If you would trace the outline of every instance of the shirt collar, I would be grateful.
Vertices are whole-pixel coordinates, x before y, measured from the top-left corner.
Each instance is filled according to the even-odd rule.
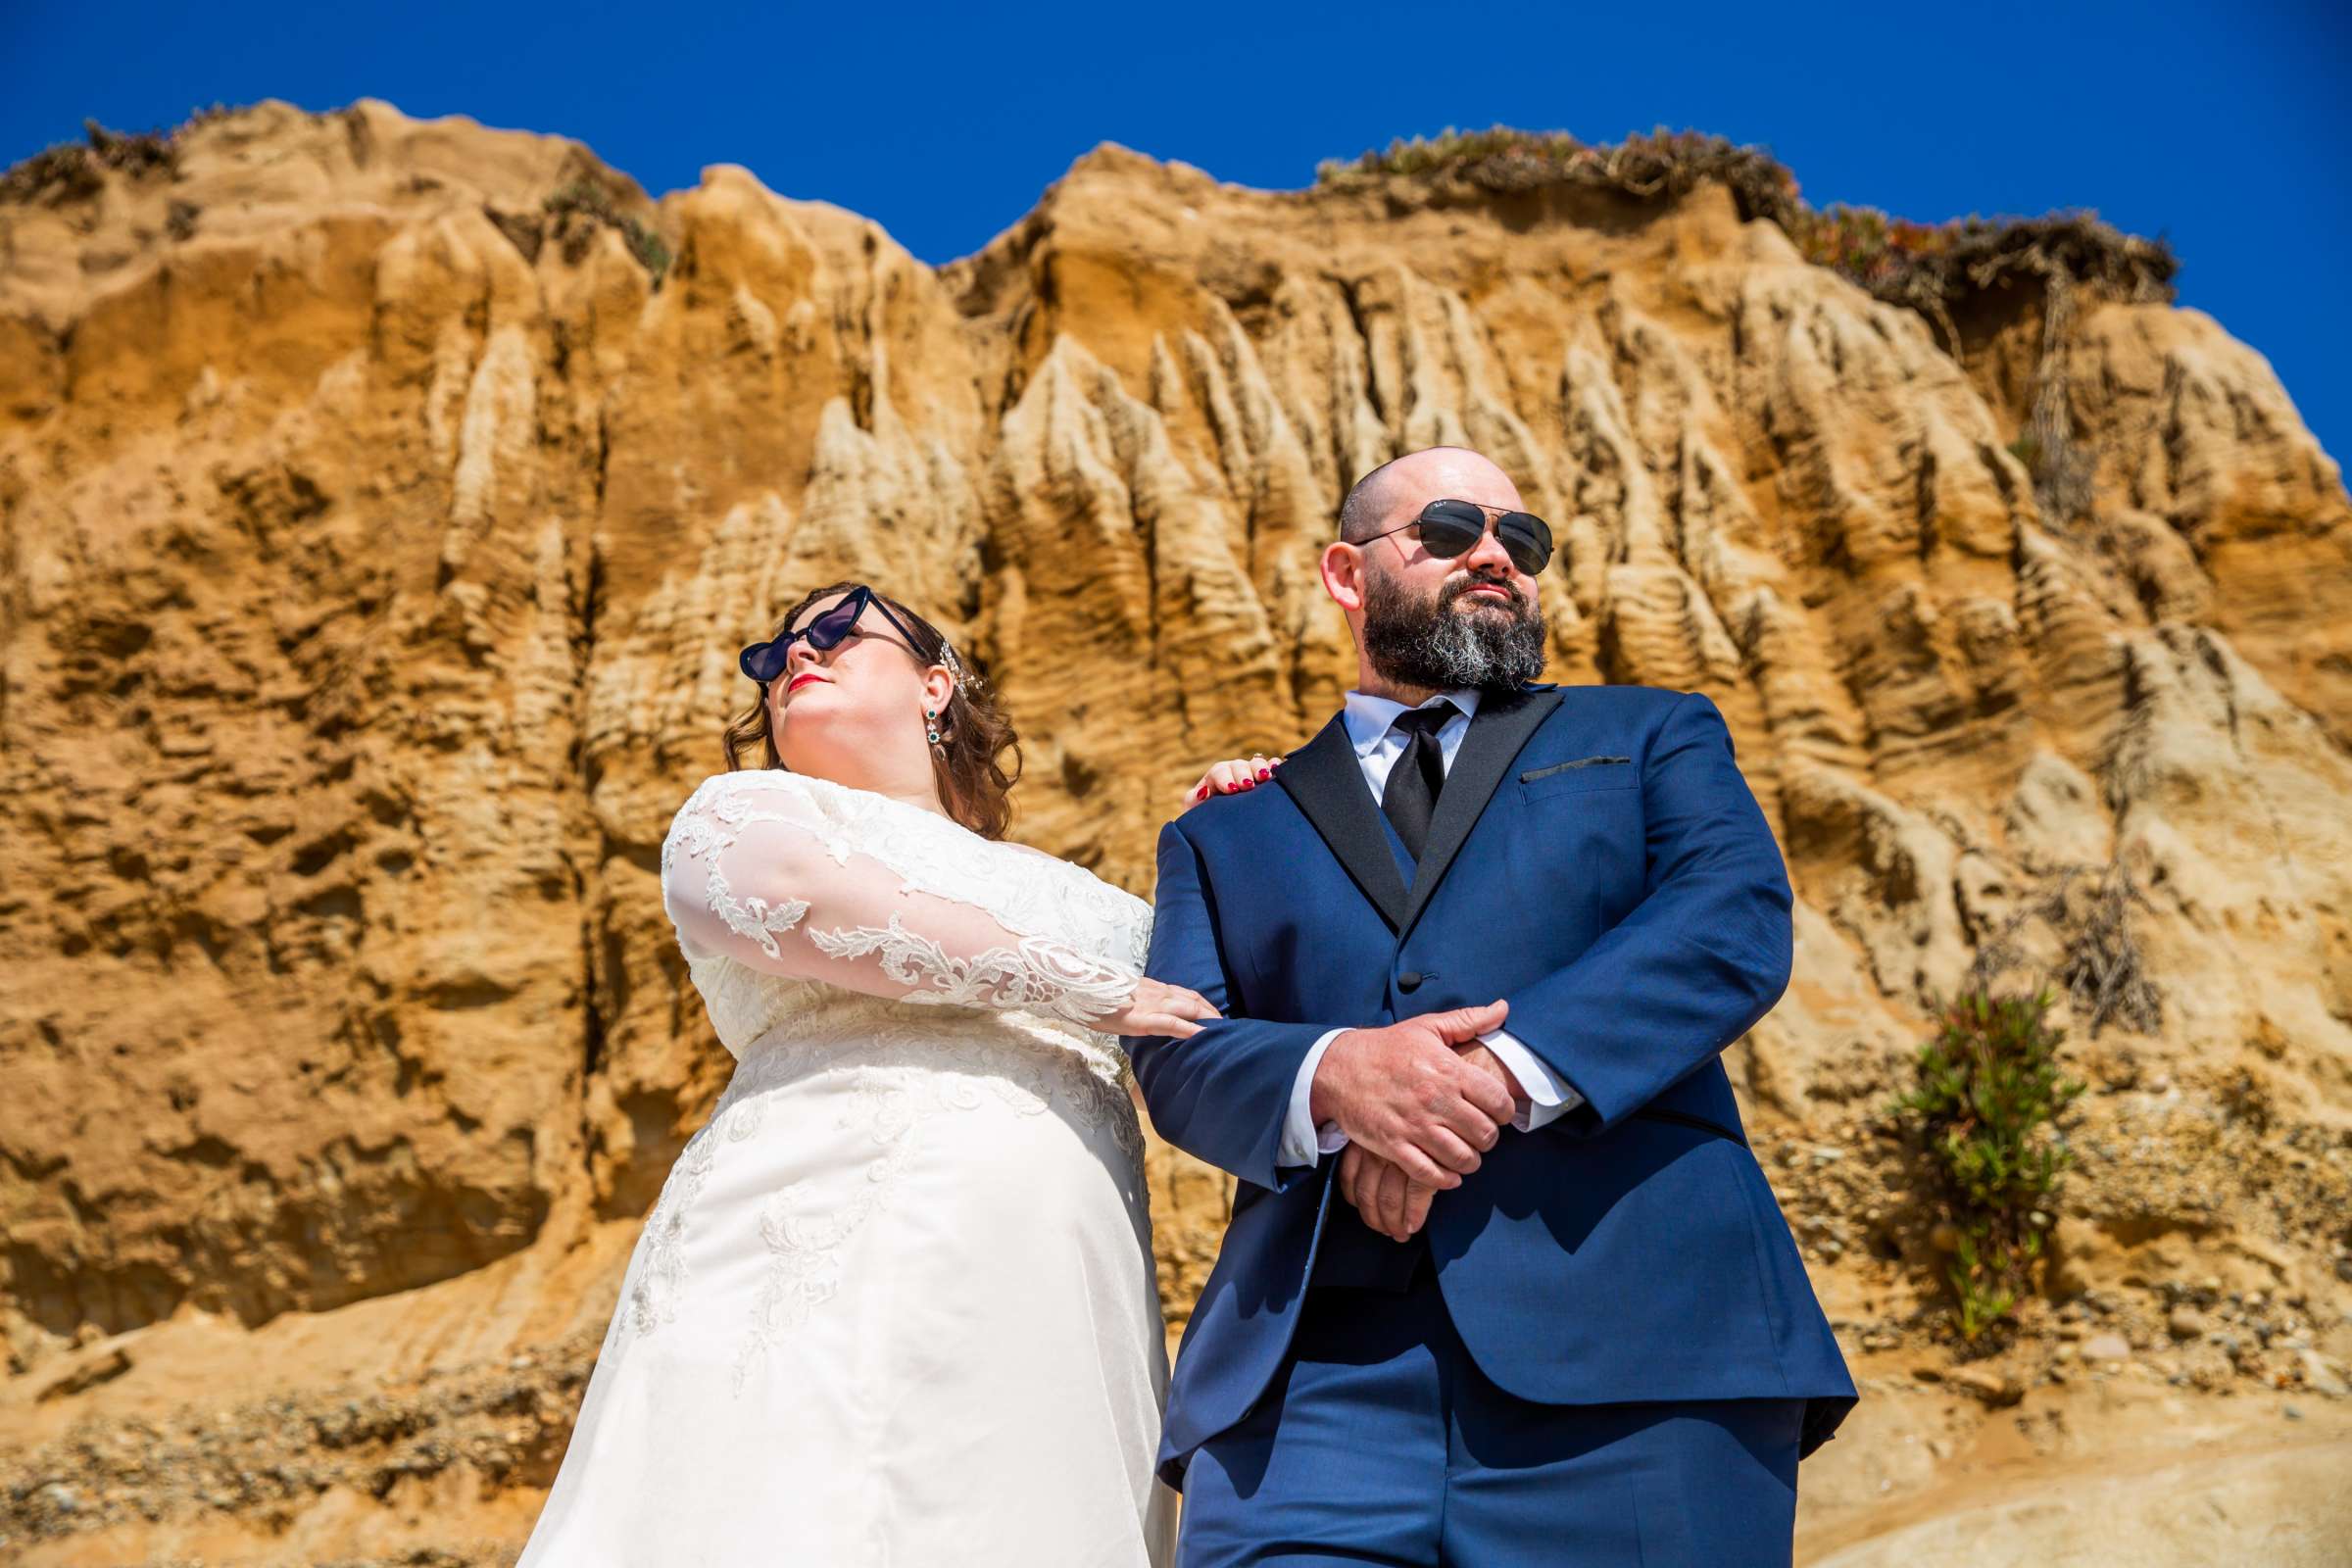
[[[1346,694],[1342,718],[1353,749],[1359,760],[1368,757],[1407,707],[1399,702],[1351,690]],[[1474,687],[1445,691],[1421,706],[1426,707],[1441,701],[1448,702],[1467,717],[1475,717],[1482,693]]]

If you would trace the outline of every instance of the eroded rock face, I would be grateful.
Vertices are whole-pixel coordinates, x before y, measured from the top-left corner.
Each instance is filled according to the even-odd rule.
[[[1720,704],[1799,888],[1796,977],[1782,1006],[1731,1054],[1764,1149],[1851,1151],[1850,1162],[1768,1161],[1842,1329],[1900,1342],[1936,1287],[1902,1168],[1868,1127],[1908,1069],[1930,1001],[1991,969],[2019,983],[2134,946],[2159,1010],[2075,1023],[2085,1143],[2066,1280],[2118,1312],[2228,1250],[2229,1289],[2276,1333],[2341,1360],[2352,1049],[2352,504],[2265,363],[2193,311],[2078,298],[2048,353],[2034,300],[1971,317],[1960,343],[1815,267],[1713,186],[1669,207],[1540,192],[1476,200],[1403,180],[1292,195],[1249,191],[1105,147],[984,252],[935,272],[852,214],[778,197],[729,167],[655,205],[573,144],[362,106],[330,117],[263,105],[185,131],[176,177],[111,175],[96,196],[0,207],[0,516],[5,519],[0,1016],[0,1308],[20,1368],[48,1367],[75,1333],[123,1334],[191,1307],[256,1324],[441,1282],[642,1213],[728,1070],[686,979],[655,889],[660,839],[749,694],[732,657],[808,585],[848,575],[885,583],[959,633],[994,668],[1028,749],[1016,834],[1148,895],[1154,829],[1206,760],[1298,743],[1335,708],[1353,663],[1314,566],[1345,485],[1398,450],[1457,441],[1500,461],[1562,541],[1546,586],[1555,677],[1704,689]],[[1153,1156],[1164,1287],[1179,1324],[1222,1228],[1226,1183],[1164,1149]],[[2012,448],[2050,374],[2095,477],[2087,511],[2055,516]],[[2299,1352],[2255,1350],[2213,1377],[2301,1378]],[[548,216],[546,198],[586,184],[612,218]],[[657,280],[629,219],[675,252]]]

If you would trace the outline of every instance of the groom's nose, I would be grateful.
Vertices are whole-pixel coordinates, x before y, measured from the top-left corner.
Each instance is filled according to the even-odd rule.
[[[1503,577],[1507,580],[1518,580],[1519,574],[1491,523],[1478,542],[1453,564],[1458,569]]]

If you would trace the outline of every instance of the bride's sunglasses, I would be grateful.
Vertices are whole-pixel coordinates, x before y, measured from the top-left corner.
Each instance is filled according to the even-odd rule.
[[[1553,546],[1549,527],[1540,518],[1526,512],[1490,509],[1480,504],[1454,499],[1439,499],[1429,502],[1417,516],[1398,526],[1349,543],[1364,544],[1407,528],[1419,528],[1419,541],[1430,555],[1444,559],[1457,558],[1474,548],[1488,530],[1488,511],[1498,512],[1493,524],[1495,536],[1516,568],[1531,577],[1541,572],[1551,558]]]
[[[928,663],[913,636],[887,604],[866,585],[857,585],[834,606],[797,631],[789,631],[774,640],[748,645],[739,654],[739,667],[746,676],[764,686],[785,671],[793,645],[805,639],[817,652],[831,651],[852,633],[859,617],[869,606],[880,612],[919,661]]]

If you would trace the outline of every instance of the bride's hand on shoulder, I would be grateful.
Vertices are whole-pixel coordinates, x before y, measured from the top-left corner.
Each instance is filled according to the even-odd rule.
[[[1284,758],[1261,756],[1220,761],[1209,768],[1198,783],[1187,791],[1184,803],[1185,809],[1200,804],[1212,795],[1227,795],[1247,791],[1271,780]]]
[[[1200,995],[1183,987],[1169,985],[1147,976],[1139,979],[1135,993],[1126,1006],[1093,1025],[1102,1031],[1122,1036],[1164,1036],[1181,1039],[1200,1033],[1200,1021],[1218,1019],[1223,1015]]]

